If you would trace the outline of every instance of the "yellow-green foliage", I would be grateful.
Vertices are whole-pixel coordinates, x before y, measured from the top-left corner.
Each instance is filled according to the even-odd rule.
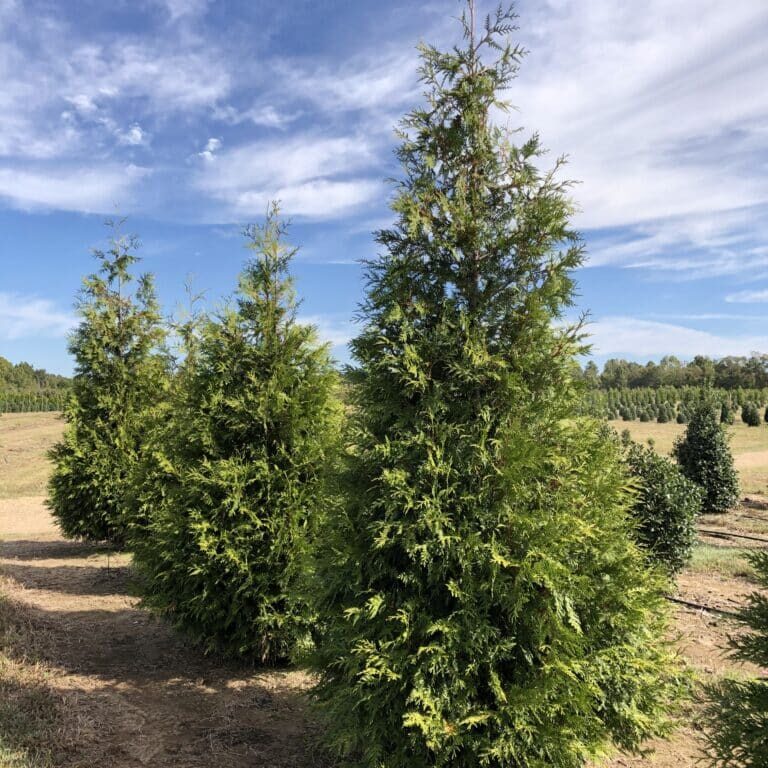
[[[143,275],[138,280],[135,292],[131,292],[131,266],[137,262],[135,238],[120,236],[118,231],[112,240],[108,251],[95,251],[101,269],[85,279],[79,306],[81,321],[70,341],[70,351],[75,359],[73,391],[64,412],[67,425],[63,438],[49,453],[54,466],[49,485],[49,504],[65,535],[72,538],[123,542],[128,524],[125,497],[129,477],[142,449],[151,410],[163,399],[167,381],[167,358],[158,352],[165,338],[151,276]]]
[[[768,763],[768,680],[764,677],[748,680],[727,679],[710,687],[709,692],[713,699],[707,711],[712,725],[707,731],[710,742],[710,753],[717,765],[727,768],[764,768]],[[755,592],[749,596],[747,605],[741,612],[740,618],[747,630],[732,639],[733,655],[736,659],[751,662],[764,669],[768,666],[768,598],[764,592]],[[751,552],[748,557],[763,591],[768,587],[768,551]]]
[[[283,230],[274,208],[265,227],[248,230],[255,256],[242,273],[236,306],[226,309],[219,318],[203,322],[199,338],[188,332],[186,359],[176,379],[170,405],[159,421],[146,452],[147,458],[133,480],[136,507],[135,558],[143,580],[146,602],[171,618],[208,649],[250,657],[266,664],[286,660],[296,642],[309,633],[309,617],[303,603],[296,596],[296,586],[314,517],[322,512],[326,499],[322,476],[334,449],[339,409],[332,394],[337,381],[326,348],[317,344],[314,329],[296,322],[292,286],[285,273],[294,250],[281,243]]]
[[[665,712],[679,689],[679,675],[666,642],[663,584],[645,568],[644,556],[631,541],[625,469],[617,445],[593,421],[569,419],[579,399],[573,381],[580,332],[555,322],[573,296],[570,272],[582,262],[582,244],[570,226],[567,184],[540,170],[543,154],[535,136],[519,147],[490,121],[497,97],[516,72],[520,51],[507,43],[513,16],[502,11],[484,27],[465,18],[466,47],[445,54],[424,46],[422,69],[430,103],[405,119],[399,156],[405,170],[394,205],[398,223],[378,235],[383,254],[370,265],[363,331],[353,343],[352,431],[345,478],[346,504],[327,518],[318,552],[315,598],[320,621],[315,665],[327,739],[346,764],[380,768],[579,767],[610,741],[629,749],[665,729]]]

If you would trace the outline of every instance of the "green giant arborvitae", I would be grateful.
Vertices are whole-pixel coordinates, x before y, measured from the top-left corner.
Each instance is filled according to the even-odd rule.
[[[766,768],[768,764],[768,677],[763,674],[752,679],[725,679],[708,687],[712,698],[707,714],[710,721],[708,732],[711,757],[715,765],[725,768]],[[732,639],[733,657],[739,660],[749,662],[765,670],[768,666],[768,570],[768,551],[750,552],[749,559],[756,572],[762,591],[752,593],[740,613],[740,620],[747,630]]]
[[[127,480],[141,453],[150,412],[162,401],[167,383],[167,357],[163,350],[165,335],[151,275],[142,275],[134,282],[131,267],[139,260],[136,254],[138,243],[135,237],[120,235],[119,224],[112,224],[115,232],[108,249],[95,251],[100,270],[85,279],[78,306],[81,321],[70,340],[69,349],[75,360],[73,391],[65,411],[67,426],[62,440],[50,452],[54,468],[49,484],[49,507],[67,537],[123,543],[130,518],[126,501]]]
[[[320,618],[316,668],[320,679],[315,693],[325,715],[328,744],[350,764],[377,768],[579,766],[610,742],[631,749],[664,727],[664,713],[680,682],[662,636],[665,623],[661,586],[630,539],[625,476],[617,444],[593,421],[572,419],[579,397],[575,383],[579,332],[559,320],[573,298],[572,270],[582,263],[582,244],[569,223],[568,185],[542,169],[543,153],[536,136],[519,145],[495,122],[505,107],[498,97],[516,73],[521,51],[507,42],[514,16],[501,10],[476,31],[471,2],[463,18],[465,45],[448,52],[421,47],[428,103],[405,118],[399,155],[404,174],[394,204],[397,224],[377,235],[382,254],[368,266],[368,294],[360,315],[365,327],[353,343],[353,424],[346,476],[346,505],[327,520],[318,552],[316,605]]]
[[[318,345],[313,328],[296,321],[293,287],[286,273],[294,250],[283,243],[283,230],[274,207],[265,226],[247,231],[254,254],[242,273],[236,302],[217,318],[201,322],[198,335],[190,325],[186,330],[186,358],[175,378],[169,411],[154,431],[145,462],[134,480],[138,519],[148,521],[134,539],[135,560],[141,574],[147,604],[165,614],[208,649],[248,657],[262,663],[284,662],[297,642],[309,636],[310,616],[295,592],[314,518],[322,513],[327,500],[324,488],[324,470],[333,454],[339,413],[334,398],[336,379],[326,346]]]

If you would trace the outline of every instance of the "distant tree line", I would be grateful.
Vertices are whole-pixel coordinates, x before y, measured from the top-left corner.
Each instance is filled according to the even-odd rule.
[[[674,356],[664,356],[659,363],[651,361],[644,364],[622,359],[607,359],[601,372],[595,361],[589,361],[582,371],[582,380],[591,389],[604,389],[679,387],[698,387],[704,385],[728,390],[739,389],[768,389],[768,354],[755,354],[749,357],[728,357],[713,359],[703,356],[696,356],[689,362],[684,362]]]
[[[50,411],[62,409],[70,392],[71,379],[36,368],[26,362],[15,364],[0,356],[0,413],[8,412]]]
[[[742,421],[750,426],[758,426],[765,420],[768,401],[768,388],[740,388],[731,389],[695,386],[664,386],[662,387],[591,389],[584,393],[581,409],[582,413],[610,420],[672,422],[687,424],[705,392],[719,410],[721,423],[726,424]]]

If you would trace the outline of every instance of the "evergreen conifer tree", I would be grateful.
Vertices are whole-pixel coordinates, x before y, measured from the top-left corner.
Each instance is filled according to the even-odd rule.
[[[124,541],[129,518],[126,497],[129,477],[142,451],[150,412],[162,401],[167,383],[167,357],[163,349],[165,336],[151,275],[140,275],[132,291],[133,276],[130,268],[138,262],[136,237],[121,235],[119,222],[108,222],[114,233],[107,251],[96,250],[94,254],[99,263],[99,270],[85,279],[78,304],[81,321],[70,340],[69,349],[76,362],[72,395],[65,409],[66,428],[63,439],[49,452],[54,468],[49,484],[49,505],[65,536],[90,540],[107,540],[119,544]]]
[[[685,434],[676,441],[672,454],[677,460],[683,474],[702,488],[704,492],[702,511],[706,513],[725,513],[737,502],[739,490],[738,479],[728,442],[728,438],[721,423],[715,407],[705,398],[693,411]]]
[[[716,765],[726,768],[764,768],[768,763],[768,680],[764,677],[752,680],[736,679],[726,679],[710,687],[711,704],[708,710],[710,725],[708,731],[712,756]],[[747,606],[741,610],[740,620],[748,631],[732,639],[733,654],[736,659],[749,662],[763,668],[768,667],[768,599],[765,592],[755,592],[748,597]],[[749,558],[757,573],[761,587],[768,591],[768,551],[750,553]]]
[[[339,411],[335,401],[336,376],[326,346],[318,345],[313,327],[297,322],[294,292],[287,271],[295,250],[286,245],[276,205],[264,225],[247,231],[254,254],[241,275],[236,305],[227,308],[219,318],[203,321],[198,334],[187,328],[187,354],[173,389],[172,409],[153,435],[150,455],[134,483],[139,510],[149,521],[135,540],[135,557],[144,587],[146,604],[169,617],[207,649],[242,656],[267,664],[287,660],[297,642],[308,636],[310,621],[305,604],[297,597],[297,584],[314,520],[327,502],[323,485],[325,466],[333,457]]]
[[[316,581],[320,632],[315,662],[320,678],[316,693],[325,715],[329,744],[351,764],[376,768],[579,766],[609,741],[630,749],[663,728],[665,710],[677,687],[677,673],[662,637],[665,622],[662,590],[631,538],[620,448],[595,421],[572,418],[579,395],[574,356],[581,348],[579,327],[564,328],[557,321],[572,301],[571,271],[582,262],[582,243],[569,224],[568,185],[540,167],[543,152],[535,136],[518,147],[490,116],[516,72],[522,51],[507,42],[514,16],[501,9],[477,31],[471,1],[463,19],[466,44],[446,53],[422,46],[422,75],[428,89],[427,104],[405,119],[399,156],[405,172],[394,205],[398,223],[377,235],[383,253],[368,266],[368,295],[361,312],[365,326],[353,344],[353,435],[346,473],[346,504],[326,521],[319,551]]]

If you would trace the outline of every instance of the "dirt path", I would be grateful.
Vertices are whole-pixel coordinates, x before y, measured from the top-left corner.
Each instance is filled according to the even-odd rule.
[[[287,767],[320,765],[312,749],[312,733],[305,715],[307,676],[297,671],[256,672],[206,658],[139,607],[131,592],[129,556],[110,556],[104,550],[63,540],[38,499],[0,500],[0,528],[6,540],[0,543],[1,590],[11,601],[5,608],[5,621],[25,642],[4,651],[43,671],[43,680],[57,702],[56,745],[51,761],[55,766],[163,767],[232,766]]]

